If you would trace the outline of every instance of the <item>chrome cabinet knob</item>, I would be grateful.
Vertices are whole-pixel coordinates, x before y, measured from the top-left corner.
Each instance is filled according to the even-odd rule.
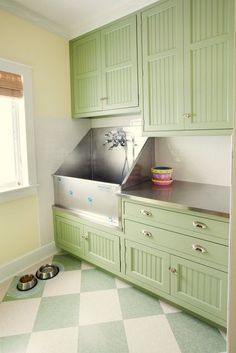
[[[140,213],[143,215],[148,216],[152,216],[152,212],[148,211],[149,210],[142,209],[141,211],[140,209]]]
[[[183,116],[184,118],[191,119],[192,118],[192,114],[190,113],[184,113]]]
[[[193,221],[193,226],[200,229],[206,229],[207,227],[207,225],[201,222],[197,221]]]
[[[142,230],[142,234],[146,236],[147,237],[151,238],[152,237],[152,233],[148,231],[144,230]]]
[[[192,248],[194,251],[197,251],[202,253],[206,253],[207,251],[203,246],[194,244],[193,243]]]
[[[169,267],[169,271],[174,274],[177,274],[177,269],[175,268]]]

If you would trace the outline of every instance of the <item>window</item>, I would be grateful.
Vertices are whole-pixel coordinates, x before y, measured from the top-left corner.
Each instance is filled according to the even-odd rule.
[[[33,118],[32,109],[31,67],[26,66],[0,59],[0,197],[8,192],[24,190],[36,184],[34,149]]]

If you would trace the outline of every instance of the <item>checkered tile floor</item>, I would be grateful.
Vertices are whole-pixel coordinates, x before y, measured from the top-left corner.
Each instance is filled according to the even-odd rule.
[[[65,254],[55,256],[44,263],[52,261],[60,266],[61,270],[56,277],[48,281],[41,281],[35,288],[28,292],[20,292],[16,290],[17,278],[0,285],[0,353],[160,353],[218,353],[226,351],[225,335],[215,328],[155,298],[136,289],[99,269]],[[26,271],[35,273],[41,263]]]

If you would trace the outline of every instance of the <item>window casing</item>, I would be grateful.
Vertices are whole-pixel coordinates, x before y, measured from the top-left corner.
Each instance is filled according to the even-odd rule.
[[[35,160],[34,139],[32,97],[32,73],[30,67],[0,59],[0,71],[3,71],[16,74],[21,75],[23,84],[23,95],[15,96],[8,96],[0,93],[0,203],[2,199],[6,200],[6,194],[11,193],[10,199],[14,198],[14,191],[17,191],[17,197],[24,196],[25,190],[36,186],[36,175]],[[19,190],[21,191],[19,195]]]

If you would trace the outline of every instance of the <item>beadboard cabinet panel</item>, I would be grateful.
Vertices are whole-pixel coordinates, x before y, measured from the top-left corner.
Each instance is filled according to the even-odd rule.
[[[102,109],[101,92],[102,87],[101,82],[101,76],[100,48],[100,33],[94,33],[73,43],[71,47],[71,70],[72,92],[72,110],[73,114],[86,113],[86,112],[99,111]]]
[[[186,129],[220,129],[232,127],[233,111],[233,77],[232,73],[233,43],[233,21],[234,5],[232,0],[189,0],[184,2],[184,16],[186,19],[185,23],[188,30],[185,31],[184,43],[185,77],[185,109],[191,116],[186,121]]]
[[[126,241],[126,275],[131,279],[133,278],[139,280],[145,287],[145,284],[151,285],[153,287],[161,290],[165,292],[169,292],[169,271],[168,269],[170,260],[169,259],[169,254],[165,252],[156,250],[141,244],[127,240]]]
[[[120,271],[120,266],[119,243],[119,237],[113,235],[109,233],[104,232],[92,227],[88,227],[84,226],[85,238],[85,255],[87,260],[93,263],[99,264],[104,266],[108,266],[109,269],[113,268],[115,270]]]
[[[227,273],[219,271],[209,267],[200,265],[202,264],[192,262],[176,256],[171,256],[171,267],[172,271],[171,276],[171,295],[194,306],[196,311],[199,308],[213,315],[220,317],[225,320],[227,315]]]
[[[115,22],[80,38],[75,39],[70,42],[71,68],[72,108],[72,113],[73,117],[89,117],[106,115],[111,114],[129,113],[131,111],[139,111],[138,59],[137,44],[137,15],[135,14]]]
[[[168,0],[142,13],[142,26],[143,66],[144,108],[144,129],[149,131],[156,130],[180,130],[184,128],[183,109],[183,43],[180,39],[183,35],[183,22],[181,9],[181,2],[177,0]]]
[[[178,130],[195,132],[200,131],[230,131],[233,125],[233,45],[234,23],[234,0],[165,0],[142,12],[142,39],[143,61],[144,111],[144,132],[162,132],[175,131],[178,135]]]
[[[118,235],[112,233],[111,229],[109,233],[91,226],[87,226],[79,217],[70,215],[64,211],[63,212],[54,210],[54,233],[56,245],[61,248],[73,254],[110,271],[116,273],[120,272],[120,239]]]
[[[56,245],[76,255],[83,255],[83,246],[82,242],[83,226],[79,223],[72,220],[66,218],[66,217],[57,216],[54,218],[55,234],[55,239]]]
[[[104,95],[103,108],[104,110],[138,106],[138,91],[137,68],[137,51],[136,28],[137,27],[136,20],[136,15],[105,28],[101,33],[101,43],[103,83],[103,89]]]

